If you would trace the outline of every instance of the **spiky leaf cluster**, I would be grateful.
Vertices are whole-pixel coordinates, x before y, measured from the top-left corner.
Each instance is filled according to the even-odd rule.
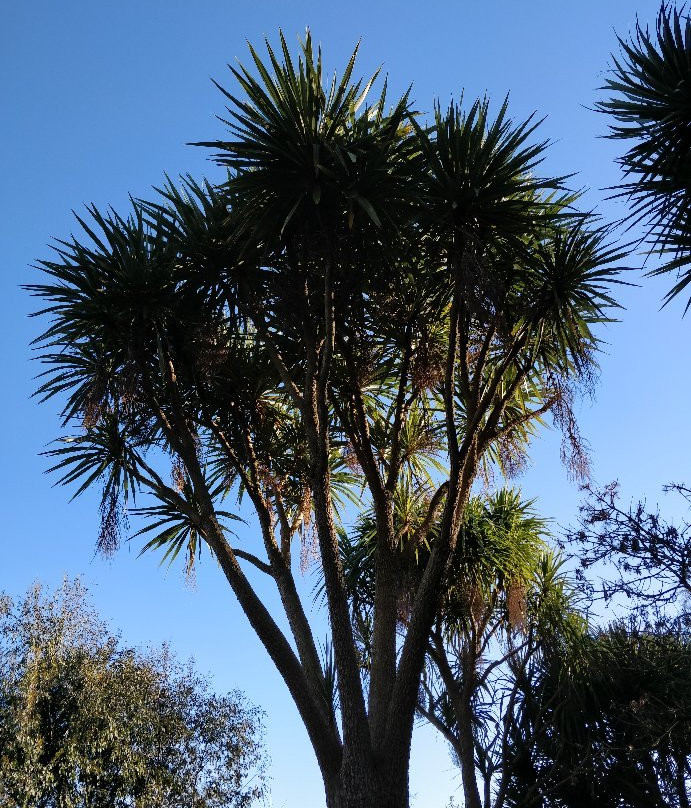
[[[243,96],[227,92],[230,139],[213,141],[214,159],[229,172],[220,184],[168,180],[154,201],[134,202],[130,216],[89,209],[89,218],[79,218],[82,235],[56,244],[56,257],[40,263],[46,279],[29,289],[46,303],[40,314],[51,321],[40,341],[46,370],[38,395],[61,398],[65,423],[82,427],[51,454],[66,483],[77,483],[78,491],[103,481],[104,547],[115,546],[123,507],[141,486],[151,491],[189,526],[158,534],[162,542],[193,541],[200,521],[183,495],[188,471],[177,460],[195,453],[215,502],[227,491],[259,490],[292,536],[310,522],[309,460],[303,413],[297,403],[318,364],[327,365],[332,477],[338,497],[352,496],[373,472],[362,459],[368,455],[382,474],[441,472],[446,446],[443,424],[451,416],[460,435],[482,428],[482,461],[518,471],[529,439],[543,415],[564,405],[566,380],[592,366],[597,340],[591,328],[606,318],[617,253],[605,243],[606,233],[572,210],[574,198],[563,191],[563,180],[538,177],[545,143],[531,144],[535,123],[513,124],[505,103],[493,121],[487,100],[437,111],[429,127],[413,112],[407,94],[389,106],[385,88],[374,102],[368,101],[372,83],[354,80],[355,52],[340,78],[325,82],[321,56],[308,36],[295,63],[282,36],[279,56],[269,46],[266,64],[252,48],[253,69],[231,69]],[[451,317],[460,339],[454,390],[443,392]],[[366,427],[366,446],[351,438]],[[173,481],[159,460],[168,454]],[[163,518],[155,508],[143,513]]]
[[[691,752],[689,718],[689,633],[632,622],[616,623],[603,630],[583,633],[580,640],[546,654],[532,668],[521,686],[519,720],[512,743],[517,758],[506,804],[517,807],[530,804],[530,799],[541,799],[546,806],[633,806],[683,805],[688,793]]]
[[[667,302],[685,290],[691,278],[688,267],[691,250],[691,221],[689,214],[691,195],[691,23],[683,9],[666,2],[661,5],[653,32],[639,23],[630,39],[619,38],[620,53],[612,58],[612,67],[604,87],[609,96],[597,105],[601,111],[613,117],[615,122],[610,125],[610,137],[631,144],[619,161],[624,173],[624,180],[617,192],[632,203],[631,219],[648,227],[653,251],[661,255],[665,263],[650,274],[677,272],[678,278],[666,296]]]

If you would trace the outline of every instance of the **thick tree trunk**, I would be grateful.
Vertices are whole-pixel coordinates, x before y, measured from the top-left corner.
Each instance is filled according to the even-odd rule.
[[[378,773],[368,766],[350,765],[344,759],[344,766],[339,777],[329,781],[325,777],[326,808],[409,808],[408,777],[407,769],[398,776],[391,777]]]
[[[392,756],[385,752],[378,756],[367,753],[359,746],[346,746],[343,750],[340,767],[332,769],[328,772],[322,770],[326,797],[326,808],[409,808],[409,756]]]

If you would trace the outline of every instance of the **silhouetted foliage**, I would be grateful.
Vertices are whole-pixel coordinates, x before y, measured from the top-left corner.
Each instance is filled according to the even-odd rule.
[[[536,806],[543,808],[680,808],[688,806],[691,783],[691,639],[688,634],[668,627],[654,627],[633,623],[618,623],[605,630],[584,635],[580,642],[549,649],[530,667],[522,684],[519,702],[519,715],[511,745],[516,756],[506,805],[524,808]]]
[[[619,38],[620,54],[612,58],[613,65],[604,87],[611,95],[597,105],[600,110],[614,117],[616,123],[611,125],[611,138],[634,142],[619,161],[626,179],[619,187],[619,194],[632,201],[632,220],[648,228],[651,250],[663,257],[664,265],[652,271],[653,275],[676,271],[679,278],[666,296],[667,301],[686,289],[691,277],[688,265],[691,260],[691,23],[684,6],[676,7],[670,3],[662,3],[653,33],[639,22],[631,39]]]
[[[627,508],[619,505],[619,487],[614,483],[602,489],[586,488],[588,497],[581,507],[578,528],[568,532],[567,540],[577,548],[583,571],[595,564],[603,577],[601,590],[606,603],[619,594],[627,598],[626,607],[644,613],[649,620],[659,617],[676,620],[682,626],[689,627],[691,595],[691,525],[685,520],[676,525],[668,521],[657,510],[648,510],[645,502],[639,502]],[[685,485],[667,485],[665,490],[678,492],[689,503],[691,492]],[[611,577],[607,571],[613,567],[617,575]]]

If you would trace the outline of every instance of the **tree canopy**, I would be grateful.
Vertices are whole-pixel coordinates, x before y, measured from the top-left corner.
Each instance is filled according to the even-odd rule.
[[[618,621],[601,630],[591,630],[578,642],[549,647],[530,669],[520,688],[519,716],[510,748],[516,757],[508,786],[507,805],[552,808],[595,806],[630,808],[667,806],[677,808],[688,805],[688,790],[691,779],[691,734],[689,699],[691,692],[691,644],[688,632],[636,622]]]
[[[246,704],[240,694],[217,695],[211,692],[207,681],[190,666],[179,663],[167,648],[145,653],[126,648],[96,616],[80,583],[66,581],[54,595],[47,594],[37,585],[22,599],[0,598],[0,805],[4,808],[128,808],[247,808],[266,793],[260,713]]]

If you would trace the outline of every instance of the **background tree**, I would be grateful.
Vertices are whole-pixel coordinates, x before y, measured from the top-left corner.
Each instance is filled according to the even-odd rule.
[[[417,713],[434,726],[449,743],[455,763],[460,767],[465,805],[469,808],[500,808],[506,804],[507,790],[519,754],[513,743],[519,716],[518,701],[530,668],[546,642],[555,644],[557,636],[565,643],[580,639],[587,625],[577,606],[576,594],[563,569],[563,563],[545,543],[546,524],[515,491],[503,489],[494,494],[472,498],[467,504],[455,554],[445,576],[439,609],[428,639],[428,660],[422,679]],[[342,556],[352,605],[354,629],[360,643],[363,666],[367,672],[370,658],[374,574],[376,550],[373,513],[363,513],[352,532],[342,534]],[[412,592],[430,547],[422,546],[411,552],[410,542],[425,514],[425,508],[405,489],[396,497],[396,525]],[[409,614],[408,599],[403,592],[399,604],[400,627],[403,632]],[[431,529],[432,536],[439,528],[438,524]]]
[[[505,490],[468,502],[457,549],[445,579],[439,610],[429,638],[428,663],[422,679],[418,712],[447,739],[463,782],[463,805],[487,808],[517,808],[590,805],[633,806],[687,806],[691,775],[691,665],[688,623],[681,617],[666,619],[660,604],[676,609],[688,594],[674,579],[666,588],[660,578],[685,566],[685,554],[674,559],[672,545],[680,543],[679,533],[656,523],[656,534],[661,533],[657,573],[646,553],[656,546],[651,524],[637,554],[629,550],[631,565],[618,586],[609,584],[611,594],[626,590],[641,616],[600,628],[588,619],[588,590],[565,572],[563,560],[551,553],[544,539],[545,524],[515,492]],[[372,586],[375,550],[371,514],[363,514],[352,533],[341,535],[344,567],[352,599],[354,628],[361,641],[363,667],[367,670],[371,641]],[[422,516],[409,499],[398,497],[396,515],[412,589],[427,548],[405,553],[407,540]],[[621,512],[619,533],[631,541],[635,516]],[[607,559],[612,533],[604,523],[599,560]],[[398,609],[402,628],[408,618],[407,598],[403,595]],[[651,600],[656,600],[655,623],[644,621]],[[609,551],[610,561],[622,549],[612,545]]]
[[[520,692],[520,719],[512,745],[521,763],[513,768],[506,805],[548,808],[577,806],[687,808],[691,783],[691,680],[691,644],[688,632],[624,622],[584,635],[581,641],[546,649],[531,668]]]
[[[246,706],[238,693],[221,696],[210,693],[208,683],[189,666],[179,664],[167,648],[145,654],[124,647],[97,618],[79,582],[67,582],[53,595],[46,595],[38,584],[17,603],[5,596],[0,601],[0,804],[5,808],[124,808],[135,805],[144,808],[245,808],[266,794],[259,711]]]
[[[562,568],[562,562],[543,544],[530,535],[532,518],[524,519],[522,524],[506,525],[514,514],[499,511],[499,525],[488,527],[477,523],[466,526],[465,541],[482,538],[478,544],[484,557],[469,553],[471,573],[457,577],[450,588],[447,609],[442,610],[430,640],[430,662],[419,709],[448,739],[462,773],[466,807],[501,808],[507,804],[508,787],[525,749],[517,749],[512,742],[521,718],[519,695],[546,643],[555,644],[557,634],[565,645],[578,639],[587,625],[576,605],[575,595]],[[528,736],[523,740],[529,748],[534,741]]]
[[[643,501],[626,508],[619,503],[619,486],[612,484],[602,489],[588,489],[589,497],[581,507],[578,527],[567,534],[567,541],[577,547],[582,567],[586,569],[596,563],[599,570],[614,568],[615,576],[606,575],[601,584],[603,597],[608,601],[622,594],[627,600],[626,605],[648,619],[677,622],[689,628],[691,593],[691,549],[690,524],[685,520],[677,525],[666,520],[659,510],[649,510]],[[690,493],[687,487],[679,484],[665,487],[676,492],[688,502]]]
[[[449,744],[463,782],[463,806],[502,807],[605,805],[633,808],[637,806],[687,806],[691,775],[690,672],[688,625],[681,620],[647,623],[641,618],[600,628],[587,620],[587,592],[565,573],[562,560],[550,553],[544,539],[545,525],[515,493],[507,490],[468,502],[457,549],[444,581],[439,610],[429,638],[428,662],[421,684],[418,714],[437,728]],[[370,671],[375,543],[372,513],[364,513],[350,532],[341,534],[341,550],[364,671]],[[429,548],[413,544],[424,511],[407,490],[397,493],[395,518],[403,562],[412,592]],[[648,580],[626,580],[632,600],[643,613],[654,592],[647,589]],[[399,600],[399,622],[403,632],[409,615],[409,595],[403,590]],[[656,597],[671,606],[679,596],[680,588],[671,586]],[[660,556],[657,589],[666,566]]]
[[[530,144],[535,124],[510,122],[505,104],[491,121],[488,101],[437,110],[429,127],[416,119],[406,95],[388,107],[385,93],[368,103],[372,83],[353,80],[355,53],[340,78],[324,81],[321,56],[307,35],[295,62],[282,36],[278,58],[269,45],[266,63],[251,49],[255,75],[241,67],[232,70],[239,97],[227,91],[229,139],[212,142],[216,161],[229,172],[224,184],[168,183],[156,202],[136,203],[129,218],[92,209],[82,238],[59,243],[57,259],[40,262],[48,278],[29,288],[44,301],[49,324],[41,339],[47,374],[39,394],[65,396],[64,422],[75,431],[51,453],[64,481],[80,491],[103,482],[101,549],[115,549],[123,507],[142,489],[159,502],[139,512],[150,520],[141,531],[171,559],[184,550],[191,564],[203,543],[211,550],[248,619],[286,683],[310,737],[324,780],[328,808],[403,807],[408,805],[408,762],[420,680],[444,576],[453,555],[471,488],[483,463],[520,461],[522,445],[549,411],[564,428],[574,464],[582,469],[583,457],[570,405],[575,386],[593,371],[598,341],[591,328],[606,319],[620,253],[607,245],[607,231],[576,211],[561,179],[538,176],[545,143]],[[371,664],[364,682],[339,552],[338,500],[347,494],[375,514],[376,536]],[[329,617],[338,709],[294,580],[293,547],[309,525],[316,535]],[[431,548],[412,594],[402,568],[394,519],[396,492],[408,480],[428,506],[415,540]],[[254,545],[249,549],[234,541],[224,495],[246,495],[256,513]],[[245,575],[244,563],[266,574],[277,587],[289,630],[285,635]],[[397,633],[401,590],[411,599],[404,638]]]

